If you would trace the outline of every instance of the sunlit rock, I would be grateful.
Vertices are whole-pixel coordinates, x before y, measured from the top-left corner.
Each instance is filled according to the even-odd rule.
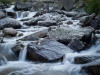
[[[85,37],[90,35],[94,30],[92,27],[86,27],[78,29],[74,29],[69,27],[59,27],[61,28],[53,29],[52,30],[48,32],[47,36],[50,38],[53,38],[59,41],[66,42],[70,42],[73,38],[77,37],[75,38],[82,39],[85,35]]]
[[[15,29],[11,28],[4,28],[3,31],[4,34],[7,35],[16,36],[17,32]]]

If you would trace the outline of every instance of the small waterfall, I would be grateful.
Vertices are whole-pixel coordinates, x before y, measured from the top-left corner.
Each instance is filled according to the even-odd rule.
[[[26,45],[23,50],[20,51],[19,57],[19,61],[25,61],[27,53],[27,45]]]
[[[18,20],[25,19],[29,19],[33,17],[36,13],[36,12],[25,11],[23,12],[19,11],[17,12],[16,13],[16,19]]]
[[[19,19],[21,16],[21,12],[19,11],[20,12],[16,12],[16,19]]]
[[[11,46],[15,44],[15,42],[8,42],[6,43],[1,43],[0,46],[0,54],[4,55],[6,59],[10,61],[15,60],[17,60],[17,58],[13,51],[11,50]]]

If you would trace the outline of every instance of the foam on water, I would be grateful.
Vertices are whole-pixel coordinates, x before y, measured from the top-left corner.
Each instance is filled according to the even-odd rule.
[[[6,11],[9,12],[14,12],[14,9],[15,5],[11,5],[10,8],[6,8]]]

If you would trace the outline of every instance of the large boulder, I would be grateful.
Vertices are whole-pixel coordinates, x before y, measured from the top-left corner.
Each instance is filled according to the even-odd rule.
[[[44,61],[51,61],[56,60],[61,58],[67,53],[69,53],[73,51],[68,47],[54,40],[48,39],[44,39],[44,40],[37,42],[32,42],[28,44],[27,49],[29,57],[33,60]]]
[[[0,10],[0,19],[4,18],[5,16],[6,18],[6,12],[2,10]]]
[[[19,11],[20,10],[28,10],[32,7],[32,3],[30,2],[24,2],[26,3],[22,2],[16,2],[15,7],[14,9]]]
[[[21,27],[21,23],[18,21],[12,18],[7,17],[0,20],[0,29],[8,28],[11,27],[16,29]]]
[[[15,36],[17,33],[17,31],[15,29],[11,28],[4,28],[3,31],[4,34],[7,35]]]
[[[47,36],[50,38],[53,38],[59,41],[64,42],[69,42],[76,37],[76,38],[80,39],[79,40],[84,38],[85,36],[85,38],[91,34],[94,30],[92,27],[86,27],[78,29],[74,29],[69,27],[59,27],[61,28],[52,29],[52,30],[48,32]]]

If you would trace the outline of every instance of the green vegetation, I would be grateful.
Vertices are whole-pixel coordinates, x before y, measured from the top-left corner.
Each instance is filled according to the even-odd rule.
[[[22,0],[22,2],[27,2],[27,0]]]
[[[0,0],[0,3],[7,4],[11,4],[12,2],[12,0]]]
[[[100,0],[84,0],[86,4],[86,5],[85,9],[87,13],[91,14],[92,13],[100,14]]]

